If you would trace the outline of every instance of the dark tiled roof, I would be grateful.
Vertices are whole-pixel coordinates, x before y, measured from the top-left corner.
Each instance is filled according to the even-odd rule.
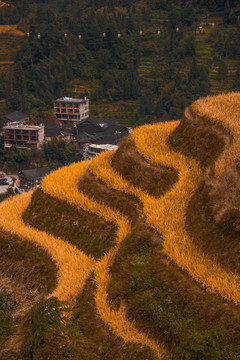
[[[76,139],[78,143],[84,143],[93,142],[97,139],[96,138],[94,135],[83,132],[83,133],[80,134],[76,136]]]
[[[118,121],[116,119],[112,118],[106,118],[100,119],[92,117],[88,117],[88,118],[80,122],[77,126],[78,128],[83,127],[87,125],[87,124],[91,124],[96,126],[96,125],[100,126],[100,124],[105,124],[105,127],[107,127],[111,125],[119,125]]]
[[[121,125],[118,124],[118,125],[113,124],[109,126],[106,130],[106,131],[111,132],[124,132],[129,133],[129,130],[125,127]]]
[[[78,143],[89,143],[89,142],[97,144],[112,144],[114,145],[119,143],[123,138],[129,134],[129,130],[125,127],[119,124],[116,119],[100,119],[89,117],[77,125],[78,130],[78,134],[76,138]],[[101,124],[105,124],[107,126],[101,126]]]
[[[60,128],[59,130],[55,129],[45,129],[45,137],[58,137],[60,133]]]
[[[61,130],[60,134],[63,136],[74,136],[73,132],[66,129],[62,129],[64,130]]]
[[[54,122],[50,121],[46,123],[45,123],[44,127],[48,129],[50,129],[55,128],[53,129],[57,128],[60,128],[60,125]]]
[[[76,133],[76,127],[75,129],[74,125],[70,124],[64,124],[61,128],[61,134],[65,135],[66,136],[74,136]]]
[[[86,133],[92,134],[100,131],[101,133],[102,129],[99,125],[93,125],[89,123],[81,127],[78,127],[78,132],[79,134],[83,132],[88,132]]]
[[[44,129],[45,137],[57,137],[60,133],[60,125],[57,124],[53,122],[49,122],[44,125]]]
[[[15,111],[9,114],[4,116],[9,122],[16,122],[14,121],[18,122],[18,121],[20,122],[25,120],[29,118],[29,117],[20,111]]]
[[[118,143],[118,139],[114,136],[109,135],[107,136],[97,138],[94,142],[94,144],[107,144],[116,145]]]
[[[109,136],[115,137],[117,139],[122,138],[128,135],[129,133],[129,132],[126,128],[126,131],[123,127],[117,126],[116,127],[115,125],[108,128],[101,132],[96,133],[92,134],[97,138],[105,138]]]
[[[21,176],[29,180],[36,179],[38,179],[43,178],[43,177],[51,172],[50,168],[46,167],[42,168],[37,168],[29,170],[24,170],[19,173],[19,176]]]

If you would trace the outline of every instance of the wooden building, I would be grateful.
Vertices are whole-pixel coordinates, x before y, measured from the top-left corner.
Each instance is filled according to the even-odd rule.
[[[27,190],[31,189],[37,186],[41,183],[42,178],[44,177],[51,172],[50,168],[46,167],[42,168],[37,168],[29,170],[24,170],[19,173],[19,176],[20,188]]]
[[[4,116],[4,120],[8,123],[6,124],[17,125],[24,124],[28,124],[29,120],[29,116],[25,114],[20,111],[15,111],[11,113]]]

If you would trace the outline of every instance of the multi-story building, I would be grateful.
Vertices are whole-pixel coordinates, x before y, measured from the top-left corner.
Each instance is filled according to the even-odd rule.
[[[4,147],[7,148],[15,147],[18,148],[24,148],[29,149],[33,147],[35,147],[40,148],[44,141],[44,128],[41,124],[41,126],[21,125],[14,125],[10,124],[8,125],[3,127],[2,132],[4,140]]]
[[[85,119],[89,117],[89,99],[86,98],[82,99],[77,98],[63,97],[53,101],[54,109],[54,113],[59,121],[61,126],[64,123],[69,122],[74,123],[75,126],[80,122]]]

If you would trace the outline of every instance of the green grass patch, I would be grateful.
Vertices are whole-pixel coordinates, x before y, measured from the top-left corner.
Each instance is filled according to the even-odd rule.
[[[81,333],[89,340],[89,349],[94,354],[91,359],[103,359],[110,360],[114,359],[119,360],[155,360],[156,358],[152,350],[147,347],[141,347],[140,344],[136,344],[132,343],[124,344],[121,339],[117,337],[109,331],[107,327],[97,315],[94,301],[95,283],[91,277],[87,282],[82,293],[78,296],[76,305],[71,322],[69,326],[76,328],[77,333]]]
[[[188,120],[184,117],[178,126],[173,132],[168,139],[168,143],[172,149],[185,155],[186,156],[195,158],[199,162],[201,167],[205,168],[217,158],[223,149],[224,143],[222,139],[217,135],[213,125],[205,121],[192,122]]]
[[[100,218],[94,214],[78,209],[64,201],[61,201],[46,194],[39,188],[34,193],[28,208],[26,210],[23,215],[23,220],[31,226],[60,238],[76,246],[87,254],[97,258],[102,257],[109,249],[113,245],[116,234],[116,226]]]
[[[123,125],[128,126],[132,126],[135,124],[137,111],[138,111],[138,101],[132,100],[127,100],[125,101],[121,101],[115,102],[105,103],[98,101],[94,102],[96,101],[91,102],[90,109],[91,114],[96,117],[101,118],[116,118],[122,126]]]
[[[40,289],[45,293],[48,293],[54,290],[57,282],[57,268],[48,254],[44,251],[25,240],[16,238],[17,237],[0,232],[0,250],[2,271],[8,276],[13,277],[15,281],[23,282],[27,288],[31,289],[35,288]]]
[[[173,358],[188,360],[193,359],[210,360],[237,359],[240,354],[237,333],[233,339],[228,327],[219,323],[217,319],[210,319],[201,312],[201,306],[213,308],[221,305],[221,300],[209,296],[202,290],[196,292],[195,285],[190,285],[190,279],[186,285],[183,276],[179,274],[180,270],[167,262],[167,258],[161,254],[161,247],[153,243],[153,234],[147,229],[143,235],[143,229],[136,228],[132,234],[126,238],[122,244],[112,269],[112,278],[109,289],[109,300],[117,305],[121,299],[125,299],[128,311],[127,315],[130,320],[135,322],[136,326],[151,337],[164,343],[168,348]],[[198,300],[193,301],[194,296],[198,296]],[[191,300],[192,292],[195,294]],[[220,310],[218,316],[222,316]]]
[[[2,292],[0,292],[0,341],[3,341],[4,336],[9,335],[11,330],[12,321],[11,316],[11,312],[9,300],[6,294]]]

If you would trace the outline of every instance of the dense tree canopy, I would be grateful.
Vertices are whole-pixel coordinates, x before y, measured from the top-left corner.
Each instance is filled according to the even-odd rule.
[[[19,25],[25,32],[30,31],[30,36],[22,41],[20,50],[16,53],[15,62],[6,76],[0,79],[3,86],[0,96],[6,97],[8,109],[14,110],[19,109],[38,114],[52,107],[52,99],[65,95],[70,81],[76,78],[84,80],[98,80],[97,86],[91,94],[91,99],[119,100],[139,100],[139,116],[154,114],[159,118],[163,116],[176,118],[180,116],[185,106],[196,98],[209,93],[209,78],[208,69],[203,65],[197,64],[194,33],[193,29],[198,16],[205,10],[221,11],[225,22],[238,24],[226,33],[213,28],[208,37],[208,41],[216,49],[212,59],[218,62],[219,78],[224,79],[226,71],[223,59],[227,56],[239,59],[240,51],[239,39],[240,33],[240,20],[237,0],[216,0],[176,1],[170,3],[165,0],[148,0],[140,6],[135,0],[95,0],[87,1],[53,0],[49,1],[41,0],[13,0],[14,7],[9,10],[1,13],[0,23],[14,23],[19,21]],[[166,22],[161,23],[161,37],[156,38],[157,25],[152,25],[151,11],[165,11],[167,17]],[[151,57],[154,62],[149,78],[141,76],[139,69],[140,60]],[[140,28],[146,29],[142,37],[138,36]],[[181,31],[175,31],[180,27]]]

